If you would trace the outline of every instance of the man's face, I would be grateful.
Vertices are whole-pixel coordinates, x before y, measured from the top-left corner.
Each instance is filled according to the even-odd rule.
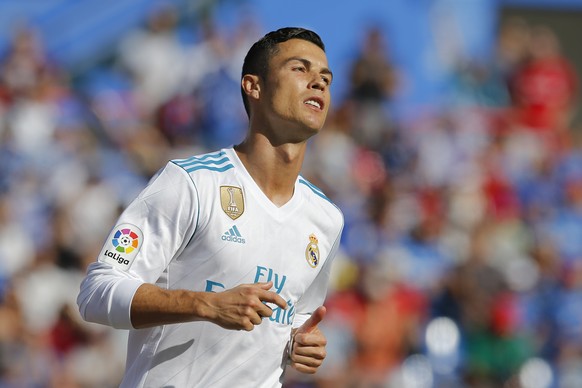
[[[294,132],[287,134],[290,141],[299,141],[304,140],[321,129],[325,121],[330,103],[330,95],[329,88],[332,78],[325,52],[313,43],[299,39],[292,39],[278,45],[279,51],[270,59],[268,75],[263,90],[263,95],[268,108],[271,124],[275,126],[282,120],[285,127],[291,124]],[[304,131],[296,129],[306,129]]]

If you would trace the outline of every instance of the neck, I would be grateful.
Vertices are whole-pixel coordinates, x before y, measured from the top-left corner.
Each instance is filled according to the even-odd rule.
[[[295,144],[289,143],[278,145],[274,145],[269,141],[267,137],[259,133],[250,133],[248,137],[239,145],[235,147],[236,152],[246,169],[262,191],[276,206],[281,206],[288,202],[293,195],[295,182],[301,170],[306,148],[306,142],[299,143]]]

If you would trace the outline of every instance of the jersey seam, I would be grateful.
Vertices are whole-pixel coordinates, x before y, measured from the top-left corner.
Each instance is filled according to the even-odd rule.
[[[198,209],[196,213],[196,217],[195,226],[193,231],[192,234],[188,240],[187,244],[184,246],[188,246],[194,237],[197,231],[199,226],[200,212],[201,207],[200,204],[200,197],[198,189],[196,184],[193,178],[190,173],[189,173],[182,167],[173,161],[170,162],[175,166],[178,167],[180,171],[184,174],[188,176],[190,182],[192,183],[196,197],[197,202],[198,206]]]
[[[164,337],[164,333],[166,329],[166,325],[161,325],[161,330],[158,341],[156,343],[155,347],[151,353],[151,356],[148,363],[148,368],[144,376],[142,387],[142,388],[147,386],[146,384],[150,373],[152,369],[151,366],[153,362],[154,358],[154,357],[157,353],[160,345]],[[151,332],[150,335],[152,334]]]
[[[299,177],[298,182],[302,184],[308,188],[317,196],[323,199],[327,202],[334,206],[341,214],[341,210],[320,188],[316,186],[300,174]]]

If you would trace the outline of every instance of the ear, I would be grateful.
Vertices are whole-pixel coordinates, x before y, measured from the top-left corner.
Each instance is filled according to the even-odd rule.
[[[245,93],[249,99],[258,99],[260,96],[260,91],[259,76],[250,74],[246,74],[242,77],[241,84],[242,88]]]

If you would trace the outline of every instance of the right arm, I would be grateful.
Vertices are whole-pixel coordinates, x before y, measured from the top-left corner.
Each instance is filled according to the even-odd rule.
[[[185,290],[166,290],[151,284],[143,284],[138,288],[131,305],[131,320],[134,328],[142,328],[164,324],[178,323],[192,321],[209,321],[227,329],[249,331],[262,322],[262,318],[271,316],[273,310],[262,302],[273,303],[282,308],[286,309],[286,301],[274,292],[269,290],[273,285],[271,281],[266,283],[244,284],[219,293],[207,292],[197,292]]]
[[[220,293],[198,292],[183,290],[169,290],[154,285],[176,253],[183,249],[194,233],[198,216],[198,195],[194,184],[183,170],[170,163],[128,207],[121,216],[106,242],[96,262],[90,265],[77,299],[79,310],[85,320],[123,329],[141,328],[172,323],[206,320],[228,329],[250,330],[264,318],[271,315],[271,309],[261,302],[271,302],[285,309],[285,301],[270,289],[271,284],[242,285]],[[121,240],[117,234],[119,230],[134,232],[135,241],[139,242],[134,250],[120,254],[116,249]]]
[[[169,290],[130,277],[106,264],[96,262],[90,265],[87,277],[83,281],[78,299],[81,314],[85,320],[122,329],[137,329],[161,325],[194,321],[209,321],[227,329],[249,331],[262,322],[262,318],[271,316],[273,310],[262,302],[271,302],[285,310],[287,302],[271,290],[272,282],[241,285],[219,293],[182,290]]]

